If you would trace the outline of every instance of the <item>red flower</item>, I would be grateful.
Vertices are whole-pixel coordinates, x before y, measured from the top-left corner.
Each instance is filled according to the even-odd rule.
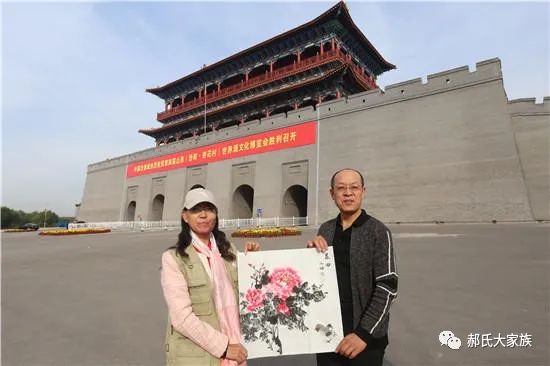
[[[290,267],[284,268],[277,268],[273,270],[269,277],[269,283],[267,286],[269,291],[273,292],[275,296],[279,297],[280,299],[284,301],[291,295],[294,288],[302,283],[301,279],[298,274],[294,269]]]
[[[290,310],[287,305],[286,302],[281,302],[277,307],[277,311],[282,314],[287,315],[289,315],[290,311]]]
[[[262,306],[265,299],[265,296],[263,292],[259,289],[253,288],[249,288],[247,292],[245,297],[248,302],[247,310],[251,312]]]

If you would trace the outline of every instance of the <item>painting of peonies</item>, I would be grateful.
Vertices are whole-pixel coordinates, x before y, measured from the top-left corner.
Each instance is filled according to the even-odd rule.
[[[240,298],[239,302],[243,342],[248,351],[249,359],[263,357],[309,353],[333,352],[342,337],[342,325],[333,251],[331,247],[326,253],[320,253],[313,249],[300,249],[253,252],[238,255],[239,287]]]

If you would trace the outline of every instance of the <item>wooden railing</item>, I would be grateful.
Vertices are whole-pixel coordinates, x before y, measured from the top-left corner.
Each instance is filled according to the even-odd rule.
[[[351,66],[352,71],[354,72],[355,76],[368,86],[369,89],[374,89],[378,88],[378,87],[375,81],[369,75],[364,72],[364,69],[352,63]]]
[[[286,66],[261,75],[256,76],[232,86],[211,92],[206,95],[163,112],[157,113],[157,120],[162,121],[166,119],[205,104],[214,102],[221,99],[238,93],[251,88],[280,79],[299,72],[336,60],[340,60],[341,62],[350,64],[354,73],[368,88],[372,89],[377,88],[375,81],[369,75],[365,74],[363,69],[352,62],[350,56],[345,54],[339,49],[334,49],[302,60]]]

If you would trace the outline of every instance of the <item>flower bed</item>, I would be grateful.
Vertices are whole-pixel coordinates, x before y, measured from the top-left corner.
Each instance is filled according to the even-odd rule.
[[[2,230],[2,232],[7,233],[24,232],[34,231],[36,230],[28,229],[4,229],[6,230]]]
[[[40,235],[44,235],[57,236],[68,235],[91,234],[106,233],[112,230],[108,228],[78,228],[76,229],[59,229],[43,231],[38,234]]]
[[[276,227],[277,228],[263,228],[241,229],[237,230],[232,233],[231,236],[234,237],[250,238],[269,237],[294,236],[301,235],[301,230],[294,228],[290,228],[284,227],[280,228]]]

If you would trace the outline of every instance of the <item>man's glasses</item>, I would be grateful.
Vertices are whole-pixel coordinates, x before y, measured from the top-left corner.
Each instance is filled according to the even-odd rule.
[[[364,187],[359,184],[352,184],[350,185],[336,185],[334,188],[335,192],[341,194],[347,192],[348,190],[353,193],[356,194],[362,191]]]

